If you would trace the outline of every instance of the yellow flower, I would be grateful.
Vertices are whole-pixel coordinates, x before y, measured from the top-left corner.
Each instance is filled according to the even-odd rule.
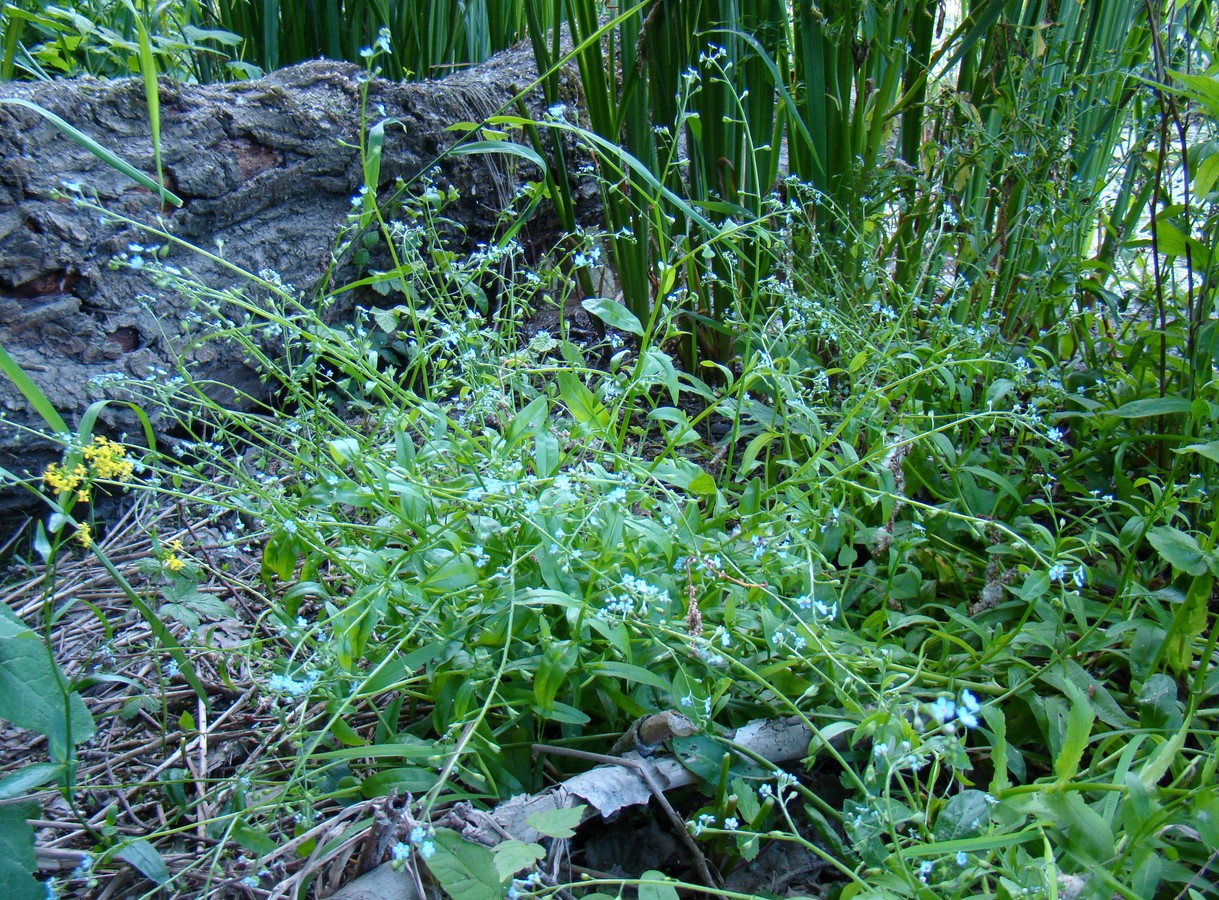
[[[111,480],[123,482],[130,478],[134,469],[133,463],[127,458],[125,447],[102,436],[96,436],[90,445],[86,446],[82,452],[85,458],[90,464],[96,477]]]
[[[71,469],[66,469],[59,464],[51,463],[44,472],[43,479],[47,486],[60,494],[77,490],[83,484],[87,477],[87,471],[82,464],[78,464]]]
[[[180,539],[174,539],[167,541],[164,545],[171,555],[183,552],[183,545]]]
[[[86,549],[90,548],[94,542],[91,532],[90,524],[85,523],[81,523],[76,526],[75,539]]]
[[[183,560],[179,557],[177,555],[171,554],[164,559],[164,567],[171,572],[176,573],[182,570],[185,564]]]

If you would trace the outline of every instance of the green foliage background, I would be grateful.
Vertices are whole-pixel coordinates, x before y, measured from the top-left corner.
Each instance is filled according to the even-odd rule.
[[[493,853],[429,824],[437,809],[459,799],[485,804],[542,787],[534,743],[606,751],[636,716],[676,707],[701,729],[685,743],[702,805],[681,812],[716,866],[755,859],[765,841],[792,841],[831,867],[831,897],[1206,896],[1215,891],[1218,530],[1213,495],[1219,458],[1215,270],[1219,153],[1215,10],[1205,3],[889,2],[402,3],[4,4],[2,75],[142,74],[156,140],[156,77],[244,77],[324,51],[390,77],[431,77],[528,38],[551,109],[538,121],[513,108],[457,128],[451,153],[511,153],[532,163],[494,240],[470,253],[442,237],[451,190],[430,180],[380,185],[375,154],[389,121],[364,120],[364,185],[333,259],[384,260],[353,285],[326,283],[304,298],[264,271],[239,292],[199,283],[188,271],[193,248],[155,226],[110,215],[79,191],[64,199],[146,235],[147,248],[115,259],[196,302],[186,342],[235,341],[280,393],[276,409],[220,409],[184,363],[175,378],[129,379],[106,388],[178,421],[175,449],[127,442],[146,472],[130,489],[154,503],[176,502],[261,559],[261,635],[227,652],[275,708],[279,751],[212,784],[167,785],[171,826],[139,837],[91,836],[102,869],[125,860],[160,885],[201,873],[269,888],[261,869],[233,861],[238,846],[266,864],[317,818],[399,789],[419,825],[394,851],[458,897],[559,893],[676,895],[670,875],[587,882],[535,868],[530,844]],[[206,700],[200,621],[226,615],[189,547],[158,540],[144,593],[125,587],[155,634],[150,650]],[[796,717],[813,735],[803,766],[787,771],[726,752],[725,730],[774,716]],[[106,529],[85,500],[8,472],[51,510],[30,548],[49,567],[79,546],[81,525]],[[7,801],[55,778],[67,804],[77,803],[69,740],[60,737],[52,767],[19,777]],[[204,828],[215,848],[172,874],[156,849],[174,847],[181,823]],[[569,233],[557,247],[529,253],[516,240],[539,209],[558,216]],[[602,194],[602,229],[577,228],[571,185],[592,178]],[[68,429],[7,355],[0,362],[60,434]],[[360,290],[356,321],[326,324],[330,297]],[[581,74],[580,106],[562,104],[558,66],[572,60]],[[64,439],[66,467],[80,461],[96,411]],[[612,264],[622,296],[592,297],[593,273]],[[601,323],[593,338],[569,330],[572,307]],[[8,816],[4,839],[26,846],[19,816]],[[538,312],[555,307],[554,328],[538,329]]]

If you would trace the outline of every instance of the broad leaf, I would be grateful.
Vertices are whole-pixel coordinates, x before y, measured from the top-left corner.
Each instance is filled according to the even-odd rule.
[[[496,870],[492,851],[484,846],[465,841],[458,833],[450,829],[436,829],[434,839],[435,853],[424,861],[428,869],[446,893],[454,900],[502,900],[503,890],[500,878]]]
[[[587,805],[579,805],[574,807],[553,809],[531,815],[526,819],[526,823],[541,834],[551,838],[567,839],[573,837],[575,833],[575,829],[580,823],[587,809]]]
[[[46,887],[31,875],[36,865],[33,832],[26,820],[38,816],[38,806],[32,803],[0,805],[0,891],[7,900],[43,900],[47,895]]]
[[[1161,526],[1151,530],[1148,536],[1149,541],[1158,552],[1163,560],[1179,571],[1195,576],[1203,574],[1207,569],[1207,555],[1202,550],[1195,539],[1190,535],[1170,526]]]
[[[0,617],[0,717],[19,727],[48,735],[55,758],[62,758],[68,747],[89,739],[94,734],[94,724],[91,716],[78,694],[70,692],[66,681],[55,664],[44,641],[28,627]]]
[[[537,843],[527,843],[517,840],[508,840],[501,843],[494,848],[494,864],[501,882],[506,882],[516,873],[527,867],[531,867],[537,860],[541,859],[546,855],[546,851]]]
[[[603,430],[608,427],[610,420],[609,412],[597,397],[572,372],[561,372],[556,376],[563,401],[573,418],[580,423],[599,426]]]
[[[668,876],[659,871],[650,870],[642,874],[638,889],[638,900],[679,900],[679,895]]]
[[[165,863],[159,852],[147,841],[142,839],[138,839],[129,843],[120,849],[117,854],[120,858],[129,863],[157,885],[165,885],[169,880],[169,873]]]
[[[982,833],[990,821],[990,808],[986,793],[971,788],[951,797],[945,805],[936,820],[934,834],[936,841],[945,841],[972,837]]]
[[[57,778],[63,770],[63,766],[51,763],[35,763],[24,767],[0,780],[0,801],[6,801],[39,787]]]
[[[1189,413],[1192,404],[1187,398],[1175,396],[1137,400],[1129,402],[1115,409],[1108,411],[1108,414],[1129,419],[1183,413]]]
[[[1197,443],[1174,449],[1175,453],[1183,453],[1190,452],[1199,454],[1212,461],[1219,462],[1219,440],[1215,440],[1204,443]],[[1219,155],[1215,158],[1219,159]]]
[[[644,330],[640,320],[621,303],[604,298],[591,297],[582,301],[582,305],[587,311],[615,329],[642,337]]]

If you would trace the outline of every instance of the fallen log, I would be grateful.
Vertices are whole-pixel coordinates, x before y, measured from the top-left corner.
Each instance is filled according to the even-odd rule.
[[[254,273],[269,268],[308,297],[325,271],[365,173],[356,149],[360,129],[388,118],[380,169],[381,187],[427,170],[457,136],[445,129],[459,121],[480,121],[505,105],[534,78],[531,51],[518,47],[439,81],[403,84],[372,78],[362,103],[363,69],[328,60],[305,63],[245,83],[200,85],[160,82],[160,126],[164,184],[185,201],[181,209],[162,208],[158,199],[74,143],[36,112],[14,104],[0,104],[0,342],[71,422],[100,395],[96,380],[112,373],[139,378],[170,370],[183,345],[179,325],[187,315],[188,298],[153,287],[141,273],[107,266],[116,255],[148,241],[137,230],[120,230],[57,196],[68,183],[108,208],[143,223],[160,223],[174,235]],[[18,98],[48,109],[149,175],[156,171],[142,81],[135,79],[100,81],[88,78],[36,84],[0,84],[0,98]],[[437,168],[439,186],[456,188],[460,198],[445,214],[463,225],[471,244],[492,234],[497,216],[515,190],[513,160],[486,155],[445,157]],[[59,451],[27,430],[44,426],[20,392],[4,377],[0,382],[0,465],[19,472],[38,470]],[[231,386],[258,399],[269,390],[236,350],[211,343],[192,351],[190,361],[199,377]],[[176,247],[166,261],[184,266],[214,289],[240,286],[241,277],[215,262]],[[540,90],[527,96],[527,108],[540,117],[544,109]],[[582,195],[595,210],[595,189]]]

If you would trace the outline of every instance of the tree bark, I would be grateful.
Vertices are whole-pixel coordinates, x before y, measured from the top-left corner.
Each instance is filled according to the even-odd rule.
[[[133,229],[119,230],[53,194],[72,182],[110,209],[145,223],[161,220],[172,233],[253,273],[268,268],[308,296],[322,277],[364,175],[358,150],[361,109],[358,66],[319,60],[293,67],[252,82],[214,85],[160,84],[161,145],[166,186],[185,200],[183,208],[162,210],[154,195],[114,171],[32,111],[15,105],[0,105],[0,342],[55,404],[69,423],[100,394],[90,379],[113,372],[140,378],[158,370],[171,371],[184,342],[177,336],[187,309],[187,298],[155,288],[140,272],[107,267],[113,256],[147,240]],[[500,108],[534,79],[532,54],[519,47],[439,81],[404,84],[373,78],[368,90],[367,125],[392,117],[401,125],[386,125],[380,184],[421,174],[457,137],[444,129],[458,121],[480,121]],[[0,97],[23,98],[53,112],[155,178],[155,166],[142,80],[78,80],[36,84],[0,84]],[[445,214],[463,223],[471,241],[490,236],[499,212],[513,192],[515,157],[451,156],[439,162],[438,183],[455,187],[461,198]],[[44,424],[6,377],[0,379],[0,465],[33,472],[60,453],[53,443],[28,433]],[[210,344],[190,359],[198,374],[259,398],[266,390],[248,364]],[[175,247],[166,261],[187,268],[213,288],[241,287],[241,276],[199,255]],[[526,103],[539,116],[542,98],[536,90]]]

